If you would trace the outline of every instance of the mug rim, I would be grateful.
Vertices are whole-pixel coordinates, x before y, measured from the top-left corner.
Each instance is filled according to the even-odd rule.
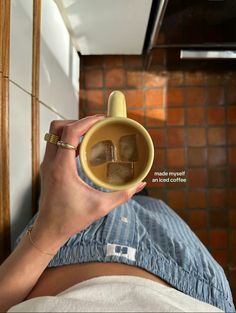
[[[103,120],[99,121],[92,126],[87,132],[84,137],[80,145],[80,150],[79,154],[80,158],[80,162],[83,170],[90,180],[94,182],[97,185],[104,188],[112,190],[121,190],[128,189],[132,187],[143,180],[147,175],[150,170],[153,163],[154,155],[154,148],[153,143],[151,137],[145,127],[140,124],[132,119],[125,117],[107,117]],[[141,172],[137,177],[129,182],[120,186],[118,185],[112,185],[101,180],[94,175],[90,169],[87,163],[86,151],[86,147],[91,136],[99,129],[105,126],[106,124],[115,123],[115,122],[123,124],[127,124],[132,126],[138,130],[144,137],[146,141],[148,147],[148,151],[149,151],[145,168]]]

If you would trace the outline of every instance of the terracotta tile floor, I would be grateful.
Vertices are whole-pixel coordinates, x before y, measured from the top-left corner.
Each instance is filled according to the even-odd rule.
[[[154,55],[152,66],[150,70],[145,70],[143,64],[143,58],[138,56],[96,56],[82,57],[81,75],[80,110],[80,117],[99,112],[105,112],[107,100],[111,91],[118,89],[125,93],[128,109],[128,116],[142,124],[147,128],[153,140],[155,148],[155,159],[152,169],[146,179],[150,196],[165,200],[187,222],[223,267],[229,279],[234,296],[236,296],[236,73],[222,68],[213,70],[193,70],[186,67],[171,70],[167,68],[164,53]],[[171,183],[153,182],[155,171],[186,171],[187,183]]]

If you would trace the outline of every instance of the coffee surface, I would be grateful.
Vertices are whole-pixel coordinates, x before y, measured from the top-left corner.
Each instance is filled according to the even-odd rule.
[[[106,183],[113,185],[121,185],[130,182],[138,176],[145,169],[148,155],[148,147],[145,138],[136,128],[124,123],[115,123],[106,125],[97,130],[90,139],[87,145],[86,156],[88,165],[91,171],[97,178]]]

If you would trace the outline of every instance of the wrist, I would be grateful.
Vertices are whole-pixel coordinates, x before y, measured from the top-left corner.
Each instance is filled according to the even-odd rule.
[[[38,217],[35,221],[34,225],[32,225],[32,229],[29,235],[28,233],[28,236],[30,236],[29,240],[32,240],[34,246],[36,247],[42,252],[44,251],[46,254],[55,255],[63,244],[70,238],[67,236],[62,235],[57,231],[53,225],[47,226],[39,221]]]

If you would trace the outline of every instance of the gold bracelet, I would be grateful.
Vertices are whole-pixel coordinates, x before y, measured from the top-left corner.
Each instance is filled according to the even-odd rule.
[[[43,251],[36,246],[32,239],[31,234],[31,233],[33,229],[33,227],[29,227],[27,231],[28,236],[31,243],[37,250],[44,254],[51,256],[55,256],[55,254],[48,253]]]

